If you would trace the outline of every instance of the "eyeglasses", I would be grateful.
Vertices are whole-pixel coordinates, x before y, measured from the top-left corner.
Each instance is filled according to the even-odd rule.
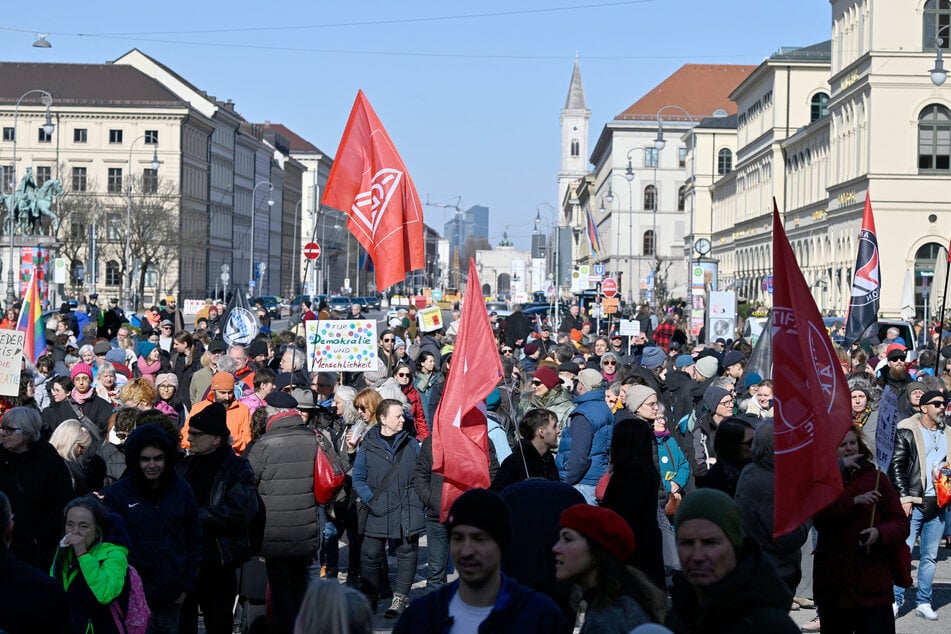
[[[175,386],[170,384],[163,384],[158,386],[158,389],[175,389]]]
[[[607,366],[613,366],[617,365],[615,361],[606,360],[602,362],[602,365]]]
[[[13,434],[21,431],[21,428],[16,427],[4,426],[0,426],[0,432],[9,434]]]
[[[718,404],[721,406],[731,406],[735,403],[735,399],[733,397],[729,397],[729,398],[723,400]]]
[[[164,329],[170,329],[173,327],[168,325],[162,325],[164,326],[160,326]]]
[[[396,373],[396,376],[399,377],[409,377],[412,375],[409,373],[404,372],[403,372]]]

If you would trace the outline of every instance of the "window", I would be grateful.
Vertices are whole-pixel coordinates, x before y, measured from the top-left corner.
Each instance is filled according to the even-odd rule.
[[[106,219],[106,240],[118,241],[124,238],[122,231],[123,216],[119,213],[116,212],[107,214]]]
[[[77,214],[72,216],[69,229],[70,239],[75,241],[84,240],[87,236],[87,226],[85,223],[85,219],[81,217]]]
[[[156,169],[146,168],[143,172],[143,193],[152,194],[157,193],[158,187],[158,173]]]
[[[652,230],[646,230],[643,236],[643,255],[651,256],[655,255],[655,243],[654,234]]]
[[[158,130],[146,130],[144,136],[144,144],[158,144]]]
[[[928,0],[925,5],[923,17],[923,34],[922,49],[928,50],[936,48],[936,38],[942,38],[941,48],[947,50],[951,47],[951,30],[949,26],[951,22],[951,0]]]
[[[644,147],[645,155],[645,159],[644,166],[648,168],[658,167],[659,150],[655,147]]]
[[[684,185],[679,188],[678,193],[678,211],[685,211],[685,201],[687,189],[686,185]]]
[[[14,168],[13,164],[3,166],[3,191],[7,193],[12,193],[15,188],[13,168]]]
[[[3,127],[3,131],[2,138],[4,142],[11,142],[15,140],[15,132],[13,127]]]
[[[810,122],[813,122],[827,115],[828,113],[828,107],[829,95],[820,92],[813,96],[810,103]]]
[[[119,264],[116,260],[111,260],[106,263],[106,279],[105,284],[108,286],[119,286],[121,282],[120,269]]]
[[[118,129],[109,129],[109,143],[114,144],[121,144],[123,141],[123,131]]]
[[[87,143],[88,137],[88,133],[87,129],[82,128],[74,129],[74,143]]]
[[[47,133],[43,126],[38,129],[38,143],[50,143],[52,140],[52,132]]]
[[[158,284],[158,277],[157,270],[152,266],[148,266],[145,271],[145,278],[144,283],[145,287],[155,288]]]
[[[571,157],[578,157],[580,154],[580,144],[577,139],[573,139],[570,144],[570,153]]]
[[[686,165],[687,147],[679,147],[679,156],[678,163],[680,168],[684,168]]]
[[[72,184],[71,189],[75,192],[83,192],[87,191],[87,168],[83,167],[73,167],[71,176]]]
[[[656,210],[656,189],[654,185],[647,185],[644,190],[644,206],[643,204],[645,210]]]
[[[110,193],[122,193],[122,168],[108,168],[108,182],[107,191]]]
[[[38,166],[35,170],[35,182],[37,187],[41,187],[45,182],[51,179],[51,166]]]
[[[919,116],[918,133],[918,166],[920,171],[937,171],[948,172],[951,168],[951,112],[943,105],[933,104],[926,107]]]
[[[731,150],[727,148],[722,148],[718,154],[718,175],[726,175],[732,171],[732,164],[733,158]]]

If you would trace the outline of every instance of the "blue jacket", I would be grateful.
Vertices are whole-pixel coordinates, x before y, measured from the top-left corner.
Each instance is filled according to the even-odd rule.
[[[422,504],[413,486],[413,477],[420,444],[404,430],[398,433],[392,446],[381,437],[379,424],[370,429],[361,441],[352,472],[353,486],[360,498],[369,508],[365,532],[367,536],[381,538],[397,538],[418,535],[425,530],[425,518]],[[387,472],[398,456],[400,460],[396,472],[384,490],[380,489]]]
[[[479,633],[558,634],[571,632],[571,628],[560,610],[549,597],[519,584],[513,579],[502,574],[502,582],[495,606],[479,627]],[[409,634],[419,632],[438,634],[449,634],[453,621],[449,614],[449,605],[460,584],[456,581],[413,601],[400,618],[393,630],[393,634]]]
[[[562,480],[571,485],[579,484],[596,485],[607,470],[609,461],[609,454],[613,432],[614,417],[604,398],[604,390],[593,390],[577,398],[575,409],[569,414],[568,423],[563,429],[556,460]]]

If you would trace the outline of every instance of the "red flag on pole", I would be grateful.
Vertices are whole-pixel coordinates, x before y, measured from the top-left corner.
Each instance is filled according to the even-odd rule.
[[[361,90],[357,95],[339,146],[321,203],[349,214],[347,227],[372,258],[375,268],[377,289],[384,289],[406,278],[406,272],[425,268],[424,216],[416,188],[401,158],[379,119]]]
[[[440,520],[444,521],[453,502],[465,491],[471,488],[487,488],[490,483],[488,468],[489,455],[486,411],[483,401],[498,384],[502,376],[502,365],[496,347],[474,261],[470,259],[469,271],[460,320],[459,332],[454,348],[451,369],[433,423],[433,471],[444,475],[440,514]]]
[[[784,232],[774,197],[773,236],[774,298],[773,329],[775,404],[775,485],[774,538],[795,529],[838,497],[843,489],[837,458],[837,448],[851,424],[849,391],[830,339]]]
[[[856,263],[853,278],[850,303],[846,319],[846,339],[851,342],[857,341],[865,337],[872,328],[877,326],[881,285],[879,250],[869,190],[867,190]]]

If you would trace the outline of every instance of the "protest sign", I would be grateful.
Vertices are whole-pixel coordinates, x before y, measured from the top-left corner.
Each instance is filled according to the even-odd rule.
[[[898,406],[897,408],[898,395],[890,386],[886,386],[880,400],[879,411],[874,448],[876,463],[881,470],[887,473],[892,458],[899,419]]]
[[[0,395],[15,396],[19,395],[19,384],[21,372],[21,366],[25,337],[23,331],[11,330],[0,330]]]
[[[309,371],[335,371],[358,372],[376,370],[378,362],[377,347],[376,322],[372,320],[309,320],[305,322],[308,365]]]

